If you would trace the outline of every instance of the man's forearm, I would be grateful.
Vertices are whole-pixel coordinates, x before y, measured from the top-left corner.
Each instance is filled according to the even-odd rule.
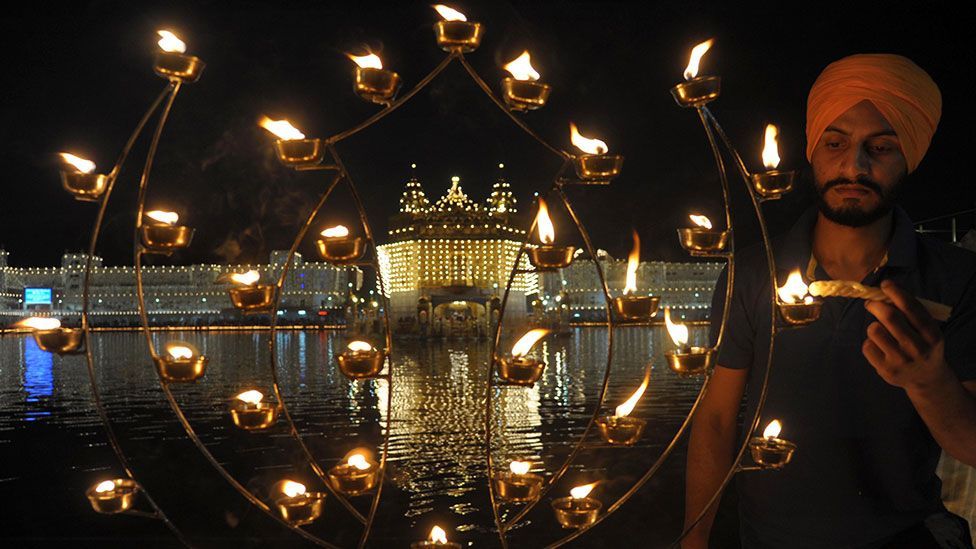
[[[958,379],[950,369],[946,366],[944,374],[940,376],[930,385],[919,387],[907,387],[906,391],[914,406],[936,440],[946,453],[964,463],[976,467],[976,399]]]
[[[732,466],[735,424],[725,425],[718,421],[711,421],[705,417],[699,417],[694,420],[690,436],[686,472],[686,487],[685,524],[686,528],[695,520],[708,503]],[[686,547],[706,546],[717,506],[713,505],[687,538]]]

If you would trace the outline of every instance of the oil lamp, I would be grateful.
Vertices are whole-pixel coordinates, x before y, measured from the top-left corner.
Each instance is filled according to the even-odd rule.
[[[95,511],[104,514],[115,514],[124,512],[131,508],[134,502],[139,486],[134,480],[126,478],[119,478],[100,482],[87,490],[86,495]]]
[[[536,222],[541,245],[526,250],[528,257],[534,268],[541,271],[550,271],[567,267],[574,260],[575,246],[553,246],[555,235],[554,226],[548,213],[548,208],[544,199],[540,198]]]
[[[229,276],[229,280],[236,285],[228,290],[231,301],[234,306],[246,314],[251,313],[266,312],[272,307],[274,295],[274,286],[270,284],[257,284],[260,274],[255,269],[244,273],[234,273]]]
[[[797,445],[791,442],[778,437],[782,427],[780,422],[774,419],[766,427],[762,437],[752,437],[749,442],[750,452],[754,462],[764,469],[780,469],[790,462]]]
[[[711,369],[713,365],[715,350],[709,347],[696,347],[688,345],[689,337],[689,331],[687,326],[672,322],[670,314],[670,308],[665,308],[665,322],[667,330],[677,349],[665,352],[665,356],[672,371],[682,376],[689,376],[702,374]]]
[[[531,386],[540,378],[546,365],[544,361],[526,355],[536,343],[550,332],[547,328],[535,328],[525,334],[513,345],[510,357],[496,357],[495,361],[498,376],[501,384],[508,385]]]
[[[192,345],[184,342],[170,342],[165,347],[165,352],[156,358],[157,368],[162,379],[168,382],[192,382],[203,376],[208,362],[207,357],[199,354]]]
[[[625,287],[623,291],[623,295],[615,297],[613,301],[616,312],[622,319],[632,321],[646,321],[656,314],[660,300],[658,296],[636,295],[636,275],[639,264],[640,239],[635,229],[633,235],[633,247],[628,258]]]
[[[563,528],[576,529],[593,524],[596,520],[602,507],[602,502],[588,496],[597,483],[592,483],[587,485],[577,486],[570,490],[570,496],[556,499],[551,502],[556,518]]]
[[[30,328],[35,342],[41,350],[55,353],[60,355],[77,354],[83,351],[83,331],[79,328],[63,328],[59,319],[47,317],[30,317],[16,323],[16,326]]]
[[[443,529],[435,525],[432,529],[427,540],[419,541],[415,542],[410,545],[410,549],[460,549],[462,544],[448,541],[446,533]]]
[[[231,418],[235,426],[243,430],[249,431],[262,430],[272,426],[276,421],[278,413],[278,405],[262,401],[265,397],[260,391],[251,389],[243,392],[235,396],[230,407]]]
[[[317,138],[306,138],[304,134],[293,126],[286,120],[273,120],[264,115],[258,124],[279,138],[275,142],[275,149],[279,159],[286,166],[299,170],[312,169],[321,163],[324,153],[324,148],[321,140]]]
[[[298,526],[312,523],[322,515],[326,494],[322,492],[308,492],[304,484],[286,479],[280,485],[280,495],[275,499],[274,503],[282,517],[291,524]]]
[[[690,55],[689,62],[683,74],[685,81],[672,88],[671,93],[679,105],[683,107],[701,107],[715,99],[720,95],[721,83],[720,77],[714,76],[698,76],[700,61],[704,54],[709,50],[713,43],[713,38],[694,46]]]
[[[767,170],[762,173],[758,173],[750,175],[755,191],[762,197],[768,200],[780,198],[784,194],[792,189],[795,172],[791,171],[782,171],[776,170],[780,162],[777,140],[778,130],[775,125],[767,124],[764,135],[764,147],[762,153],[763,163]]]
[[[494,487],[498,497],[501,501],[515,503],[524,503],[536,500],[540,496],[543,479],[541,475],[530,473],[531,463],[526,461],[511,461],[508,470],[497,470],[493,476]]]
[[[357,66],[355,74],[354,91],[365,100],[388,106],[399,89],[400,83],[400,78],[398,74],[392,71],[383,69],[381,59],[376,55],[371,53],[364,56],[347,55]]]
[[[502,80],[503,97],[507,105],[514,111],[525,111],[537,109],[545,105],[551,91],[550,85],[539,82],[540,75],[532,66],[529,51],[524,51],[519,57],[502,67],[512,75]]]
[[[179,215],[173,212],[153,210],[145,213],[141,230],[141,237],[143,248],[149,253],[169,254],[176,250],[188,247],[195,231],[190,227],[178,225]]]
[[[375,377],[379,374],[383,367],[386,356],[384,351],[375,348],[369,343],[358,339],[349,343],[346,350],[340,353],[336,357],[340,371],[349,378],[354,380],[365,379]]]
[[[439,4],[432,6],[443,19],[434,24],[434,28],[437,44],[443,51],[466,53],[473,51],[479,47],[483,34],[483,28],[480,23],[468,22],[466,15],[447,6]]]
[[[821,314],[822,301],[808,293],[808,287],[804,282],[799,270],[794,270],[788,277],[783,287],[777,289],[777,305],[781,318],[789,325],[797,326],[808,324],[817,320]]]
[[[204,62],[199,57],[185,55],[186,47],[185,43],[169,30],[160,30],[156,32],[160,37],[158,44],[161,51],[157,52],[154,67],[155,72],[160,76],[177,82],[194,82],[198,80],[205,66]]]
[[[712,222],[705,215],[690,214],[689,217],[696,226],[677,229],[679,240],[683,248],[694,256],[706,256],[724,253],[730,231],[713,230]]]
[[[62,151],[60,155],[64,163],[64,167],[61,171],[61,176],[63,187],[79,201],[95,201],[101,196],[107,187],[110,177],[104,174],[94,173],[96,165],[89,160]]]
[[[364,239],[360,237],[350,237],[350,232],[348,228],[342,225],[337,225],[321,231],[317,244],[320,255],[328,262],[341,265],[352,263],[361,258],[365,250]]]
[[[574,165],[578,177],[585,182],[591,184],[609,184],[610,180],[619,175],[622,167],[624,156],[615,154],[607,154],[609,150],[607,145],[603,140],[587,138],[580,134],[576,125],[570,122],[570,134],[572,144],[585,154],[574,156]]]
[[[347,496],[357,496],[367,493],[375,487],[377,481],[379,468],[378,464],[368,457],[366,450],[355,450],[344,458],[344,461],[331,468],[328,472],[328,479],[333,489]]]
[[[623,403],[617,406],[613,415],[598,418],[596,422],[599,432],[603,440],[612,445],[632,445],[639,439],[646,424],[646,420],[638,418],[628,417],[645,392],[649,382],[651,369],[648,364],[642,383],[634,393]]]

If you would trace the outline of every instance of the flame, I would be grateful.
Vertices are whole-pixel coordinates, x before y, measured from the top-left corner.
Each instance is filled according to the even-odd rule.
[[[370,53],[364,56],[357,56],[347,53],[346,55],[361,68],[366,68],[381,69],[383,68],[381,59],[376,54]]]
[[[439,526],[435,525],[430,532],[429,537],[429,541],[435,543],[444,544],[448,543],[446,532],[441,528]]]
[[[624,295],[636,292],[637,288],[636,278],[637,270],[639,265],[640,245],[640,239],[638,234],[635,229],[633,232],[633,247],[629,255],[628,260],[625,286],[623,291]]]
[[[536,343],[550,332],[550,330],[542,328],[537,328],[531,330],[525,334],[513,345],[512,352],[512,357],[521,357],[527,354]]]
[[[305,485],[300,483],[289,480],[286,480],[282,485],[281,490],[284,495],[293,498],[305,494],[307,490]]]
[[[689,337],[689,332],[688,327],[682,324],[672,323],[670,316],[670,307],[665,307],[665,321],[667,330],[675,345],[682,347],[688,344]]]
[[[554,241],[554,226],[548,214],[548,208],[544,199],[540,198],[539,201],[539,208],[536,219],[540,242],[545,245],[551,245]]]
[[[570,494],[573,499],[581,499],[587,497],[595,487],[597,484],[596,482],[588,484],[575,487],[570,490]]]
[[[149,218],[160,223],[171,225],[175,225],[179,219],[179,215],[177,213],[157,210],[153,210],[145,213],[145,217]]]
[[[510,462],[510,470],[513,474],[518,475],[524,475],[528,473],[531,467],[531,462],[515,461]]]
[[[157,33],[161,38],[158,42],[159,47],[166,52],[185,53],[186,49],[186,44],[170,31],[166,30],[158,30]]]
[[[256,405],[260,404],[264,397],[264,396],[260,391],[254,390],[247,390],[235,396],[235,398],[244,402],[252,405]]]
[[[66,152],[61,152],[60,155],[65,162],[75,168],[79,173],[92,173],[95,169],[95,164],[91,161]]]
[[[346,347],[351,351],[355,351],[360,352],[365,351],[369,351],[373,350],[373,346],[369,343],[364,341],[356,340],[349,343]]]
[[[690,55],[689,62],[685,70],[683,75],[686,80],[690,80],[696,77],[699,71],[699,64],[702,57],[711,47],[714,41],[713,39],[709,39],[695,46]]]
[[[465,14],[447,6],[439,4],[432,6],[445,21],[467,21],[467,18]]]
[[[108,480],[101,482],[96,486],[94,491],[97,493],[104,493],[112,491],[115,489],[115,482],[112,480]]]
[[[762,153],[763,165],[769,170],[775,169],[780,164],[780,157],[778,151],[777,136],[778,138],[778,130],[776,126],[772,124],[768,124],[765,129],[764,146]]]
[[[325,229],[320,233],[322,237],[327,238],[341,238],[346,237],[350,234],[348,228],[343,225],[336,225],[336,226]]]
[[[778,420],[774,419],[768,424],[763,433],[763,438],[770,439],[778,437],[780,433],[782,428],[782,423]]]
[[[607,145],[603,140],[586,138],[580,134],[577,127],[574,123],[570,122],[571,141],[573,145],[585,153],[590,154],[606,154],[609,150]]]
[[[60,328],[61,324],[60,320],[56,318],[40,317],[29,317],[17,323],[18,326],[30,328],[36,330],[52,330]]]
[[[798,268],[791,273],[783,287],[777,289],[777,293],[780,300],[785,303],[799,303],[804,302],[804,298],[808,296],[808,286],[804,283]]]
[[[300,131],[294,127],[286,120],[272,120],[266,116],[262,116],[259,125],[272,133],[282,140],[295,140],[304,139],[305,135]]]
[[[236,273],[229,275],[232,282],[244,285],[251,285],[258,281],[260,277],[259,272],[255,270],[251,270],[244,273]]]
[[[649,364],[646,370],[642,383],[634,393],[622,404],[616,407],[614,416],[621,417],[627,416],[631,413],[646,390],[648,385],[651,371],[650,364]]]
[[[706,229],[712,229],[713,226],[709,218],[703,215],[691,214],[689,216],[692,222],[696,224],[699,227]]]
[[[528,51],[524,51],[521,55],[514,60],[503,66],[504,69],[512,74],[513,78],[523,81],[526,80],[535,81],[540,79],[540,74],[532,67],[530,55]]]
[[[187,346],[179,344],[171,344],[166,346],[166,351],[172,359],[189,359],[193,357],[194,353],[193,349]]]
[[[359,470],[368,470],[371,466],[371,465],[366,458],[362,453],[355,453],[347,458],[347,463],[352,466]]]

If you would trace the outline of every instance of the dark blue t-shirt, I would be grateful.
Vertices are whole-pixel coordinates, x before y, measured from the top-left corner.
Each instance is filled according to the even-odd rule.
[[[887,384],[861,354],[867,326],[875,320],[859,299],[826,298],[820,319],[807,326],[786,330],[777,335],[767,397],[758,430],[775,418],[783,423],[782,437],[798,445],[793,461],[781,471],[742,472],[737,479],[743,540],[747,547],[860,547],[873,545],[941,510],[940,481],[934,473],[941,451],[903,389]],[[897,207],[886,263],[861,282],[875,286],[885,279],[893,280],[918,297],[953,306],[952,316],[941,326],[946,340],[946,360],[962,382],[976,379],[976,254],[917,234],[905,212]],[[748,370],[746,423],[752,419],[765,372],[771,319],[769,278],[763,248],[756,246],[736,254],[736,275],[727,330],[717,360],[721,367]],[[811,253],[811,236],[817,213],[813,208],[803,215],[788,235],[773,242],[780,287],[792,270],[806,271]],[[714,295],[712,317],[716,324],[721,317],[726,277],[724,271]],[[816,269],[815,279],[831,278],[820,268]]]

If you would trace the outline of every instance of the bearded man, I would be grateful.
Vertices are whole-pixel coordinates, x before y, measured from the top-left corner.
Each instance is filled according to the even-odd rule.
[[[935,469],[942,451],[969,465],[976,464],[976,254],[918,235],[906,213],[895,204],[895,196],[926,153],[941,114],[941,93],[927,73],[905,57],[882,54],[849,56],[828,66],[810,89],[807,111],[807,156],[812,166],[818,201],[774,247],[780,287],[790,271],[800,270],[808,284],[813,280],[848,280],[881,287],[890,302],[826,297],[820,318],[814,324],[778,333],[760,429],[775,417],[783,422],[783,437],[798,445],[793,461],[780,471],[744,472],[736,476],[743,547],[864,547],[971,547],[965,522],[943,508]],[[728,327],[708,388],[693,423],[688,452],[686,490],[686,520],[689,526],[708,502],[732,464],[740,402],[747,393],[746,423],[754,416],[766,366],[771,318],[769,303],[771,291],[763,250],[756,247],[737,253]],[[715,506],[681,543],[684,548],[707,547]],[[945,323],[932,319],[917,297],[953,307]],[[723,296],[716,291],[711,318],[722,318]],[[717,287],[725,287],[724,274]]]

